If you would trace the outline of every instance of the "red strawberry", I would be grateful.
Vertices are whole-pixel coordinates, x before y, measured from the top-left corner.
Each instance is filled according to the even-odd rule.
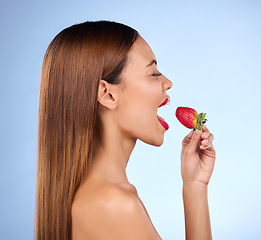
[[[203,114],[203,113],[198,114],[197,111],[191,108],[185,107],[178,107],[176,111],[176,116],[179,121],[186,127],[192,129],[193,127],[194,131],[196,129],[201,130],[201,125],[206,123],[207,119],[205,119],[206,113]]]

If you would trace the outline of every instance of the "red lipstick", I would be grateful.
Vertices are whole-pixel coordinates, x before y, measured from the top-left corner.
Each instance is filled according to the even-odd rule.
[[[169,101],[170,103],[170,97],[169,96],[164,100],[165,101],[161,103],[159,107],[166,105]]]
[[[159,121],[165,130],[168,130],[169,129],[169,125],[167,123],[164,119],[157,115]]]
[[[157,117],[161,125],[162,125],[165,130],[168,130],[169,128],[169,126],[165,120],[161,117],[157,115]],[[167,98],[161,103],[159,107],[161,107],[165,105],[169,102],[170,102],[170,98],[168,95]]]

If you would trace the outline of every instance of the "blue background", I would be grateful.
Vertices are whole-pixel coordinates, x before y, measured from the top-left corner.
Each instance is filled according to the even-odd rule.
[[[245,239],[252,240],[261,239],[261,159],[260,154],[261,142],[260,138],[261,100],[260,94],[261,86],[261,2],[256,0],[242,0],[234,1],[228,0],[140,1],[107,1],[103,0],[91,1],[17,1],[1,1],[0,14],[1,37],[0,44],[0,161],[0,239],[33,239],[36,172],[38,101],[41,66],[44,54],[48,45],[57,33],[70,25],[88,20],[112,20],[121,22],[136,28],[152,48],[158,60],[159,70],[172,80],[174,87],[170,90],[171,104],[159,110],[160,115],[166,119],[171,127],[165,135],[165,143],[159,148],[149,146],[139,141],[129,162],[128,170],[129,180],[136,186],[156,228],[164,240],[184,239],[184,222],[182,196],[182,184],[180,172],[180,160],[181,140],[190,131],[180,125],[174,116],[175,110],[178,106],[188,106],[207,113],[208,126],[215,136],[214,142],[217,152],[216,166],[209,187],[209,201],[213,239]]]

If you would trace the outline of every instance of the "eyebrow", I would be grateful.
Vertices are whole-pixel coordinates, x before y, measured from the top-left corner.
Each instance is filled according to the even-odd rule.
[[[147,66],[147,68],[154,64],[157,65],[157,62],[154,58]]]

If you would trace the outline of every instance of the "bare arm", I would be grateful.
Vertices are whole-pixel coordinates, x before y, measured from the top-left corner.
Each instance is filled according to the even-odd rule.
[[[186,239],[189,240],[211,240],[212,238],[207,196],[208,184],[214,167],[215,157],[215,151],[212,142],[214,138],[212,134],[208,130],[206,126],[203,126],[203,132],[196,131],[191,133],[184,138],[181,156],[181,169],[183,181],[183,197],[185,217]]]
[[[183,193],[184,209],[185,215],[186,237],[187,240],[197,239],[204,240],[208,240],[212,239],[210,221],[208,205],[207,194],[207,186],[197,186],[192,184],[190,185],[183,185]]]

